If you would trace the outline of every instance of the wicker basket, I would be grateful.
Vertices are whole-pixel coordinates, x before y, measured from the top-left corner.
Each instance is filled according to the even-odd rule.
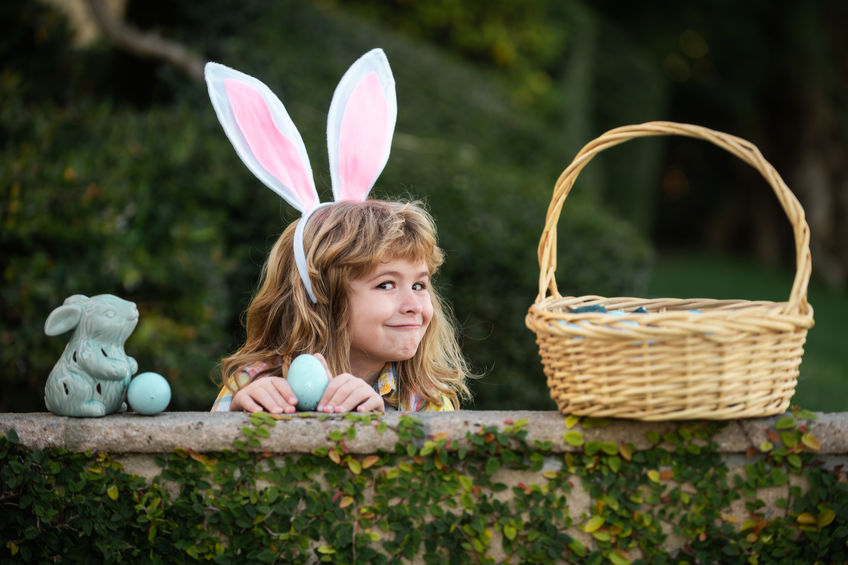
[[[813,324],[813,312],[806,298],[811,269],[808,228],[802,207],[780,177],[753,144],[736,137],[697,126],[665,122],[652,122],[610,130],[585,146],[557,180],[538,251],[540,268],[539,293],[526,318],[526,325],[535,333],[550,392],[561,412],[567,414],[647,420],[726,419],[768,416],[786,411],[795,388],[807,331]],[[673,299],[607,298],[599,296],[561,297],[555,281],[557,224],[564,201],[579,173],[597,153],[633,138],[659,135],[680,135],[707,140],[733,154],[760,171],[774,191],[793,227],[796,247],[796,274],[788,302],[698,299]]]

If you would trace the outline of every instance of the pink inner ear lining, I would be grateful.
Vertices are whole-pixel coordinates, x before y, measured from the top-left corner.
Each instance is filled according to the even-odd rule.
[[[271,111],[262,95],[251,86],[233,79],[224,80],[227,94],[236,122],[258,164],[290,191],[302,205],[305,210],[314,208],[319,202],[308,173],[294,143],[279,130],[274,122]]]
[[[353,90],[345,107],[340,129],[338,170],[340,183],[338,200],[364,200],[384,165],[390,139],[387,134],[388,118],[388,105],[377,72],[371,71]]]

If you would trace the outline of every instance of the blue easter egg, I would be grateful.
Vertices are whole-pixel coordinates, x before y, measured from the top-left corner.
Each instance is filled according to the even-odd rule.
[[[317,407],[329,382],[327,371],[319,359],[313,355],[303,354],[295,358],[288,369],[287,380],[292,391],[298,400],[296,408],[300,411],[314,411]]]
[[[131,380],[127,394],[127,399],[130,405],[135,412],[146,415],[155,415],[165,410],[171,400],[171,389],[165,378],[158,373],[150,372],[145,372],[139,374]]]

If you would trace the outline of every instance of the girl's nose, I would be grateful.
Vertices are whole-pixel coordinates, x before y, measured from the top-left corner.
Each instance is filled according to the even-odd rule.
[[[401,297],[400,308],[403,313],[417,313],[421,311],[422,307],[419,299],[412,290],[408,290],[403,292]]]

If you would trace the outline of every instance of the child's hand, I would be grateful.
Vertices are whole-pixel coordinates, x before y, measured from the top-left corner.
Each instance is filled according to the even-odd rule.
[[[286,380],[280,377],[269,376],[257,379],[240,389],[234,394],[230,407],[230,411],[237,411],[244,410],[252,413],[255,412],[266,411],[270,413],[294,413],[297,400]]]
[[[384,410],[384,402],[381,396],[365,381],[349,373],[343,373],[331,379],[316,409],[320,412],[334,413],[348,412],[356,410],[360,412]]]

